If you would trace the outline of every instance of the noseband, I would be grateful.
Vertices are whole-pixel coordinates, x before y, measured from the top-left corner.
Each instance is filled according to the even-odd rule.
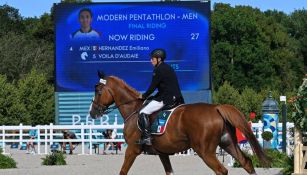
[[[98,110],[98,113],[101,114],[101,115],[109,113],[109,112],[106,113],[105,110],[106,112],[109,108],[110,110],[109,106],[103,105],[101,105],[97,103],[93,100],[92,99],[92,103],[96,106],[92,106],[97,109],[95,110]]]

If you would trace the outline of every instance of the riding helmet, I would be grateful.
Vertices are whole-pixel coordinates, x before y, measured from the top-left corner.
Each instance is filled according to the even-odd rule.
[[[161,48],[157,49],[154,49],[150,54],[151,57],[160,58],[161,58],[162,61],[164,61],[166,57],[166,53],[164,49],[159,49]]]

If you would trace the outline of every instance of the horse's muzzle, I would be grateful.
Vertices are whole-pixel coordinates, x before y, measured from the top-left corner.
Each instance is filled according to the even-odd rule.
[[[98,112],[96,112],[93,108],[90,112],[90,117],[94,119],[98,118]]]
[[[102,114],[100,114],[101,110],[100,110],[96,107],[97,106],[92,103],[90,109],[89,114],[90,112],[90,117],[94,119],[96,119],[100,116],[102,116]]]
[[[108,108],[107,106],[103,105],[98,105],[93,102],[92,103],[90,109],[90,117],[94,119],[96,119],[104,115],[104,113]]]

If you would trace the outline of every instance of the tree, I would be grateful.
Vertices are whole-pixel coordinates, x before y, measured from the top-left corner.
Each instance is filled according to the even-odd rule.
[[[239,101],[239,105],[238,107],[245,116],[248,121],[249,119],[250,112],[255,112],[257,116],[256,117],[254,120],[257,121],[260,119],[261,119],[261,113],[262,115],[261,109],[261,105],[263,101],[263,100],[262,96],[252,89],[247,87],[245,87],[240,96]]]
[[[9,81],[17,80],[21,78],[26,74],[30,72],[33,67],[45,73],[48,78],[48,80],[52,82],[53,78],[53,74],[54,68],[53,64],[54,60],[54,51],[53,44],[43,41],[38,41],[29,36],[22,34],[9,33],[4,36],[0,38],[0,44],[1,42],[0,49],[0,74],[5,74]]]
[[[307,132],[307,78],[304,78],[303,81],[302,85],[299,87],[298,91],[297,96],[294,97],[290,99],[290,103],[292,103],[292,114],[291,118],[295,125],[300,131]]]
[[[292,39],[283,25],[288,20],[281,20],[283,13],[270,12],[264,13],[257,9],[244,6],[236,6],[234,9],[227,4],[215,4],[212,15],[211,31],[212,59],[213,87],[216,89],[226,81],[230,82],[234,87],[241,91],[247,86],[259,92],[264,87],[268,87],[272,89],[277,89],[282,92],[292,91],[298,85],[299,81],[297,77],[303,73],[302,57],[300,57]]]
[[[54,34],[55,36],[54,27],[54,22],[50,14],[46,13],[39,18],[27,18],[22,22],[25,24],[27,32],[31,36],[32,36],[37,40],[42,40],[46,41],[50,43],[54,43]]]
[[[21,103],[23,103],[27,111],[27,115],[31,116],[31,124],[48,124],[54,121],[55,112],[54,107],[54,91],[53,86],[49,85],[46,78],[44,74],[38,72],[38,71],[34,69],[22,79],[18,83],[18,95]]]
[[[27,116],[26,110],[23,104],[24,103],[21,103],[17,93],[17,89],[11,84],[8,82],[6,76],[2,75],[0,75],[0,125],[17,125],[21,123],[25,123],[26,124],[30,122],[30,119],[28,114]]]
[[[304,69],[306,72],[307,68],[307,43],[306,45],[307,39],[307,10],[305,9],[301,10],[297,10],[293,12],[290,16],[290,20],[285,23],[285,27],[286,25],[288,30],[289,35],[293,37],[297,40],[299,41],[299,45],[297,45],[302,56],[304,60]]]
[[[226,81],[218,90],[218,91],[213,94],[213,102],[219,104],[230,104],[235,106],[238,107],[239,103],[238,104],[239,95],[239,91],[234,88]]]
[[[0,37],[4,36],[5,35],[10,32],[17,33],[21,33],[24,31],[25,27],[22,22],[23,19],[22,18],[19,13],[18,9],[16,9],[7,5],[3,5],[1,6],[0,7]]]

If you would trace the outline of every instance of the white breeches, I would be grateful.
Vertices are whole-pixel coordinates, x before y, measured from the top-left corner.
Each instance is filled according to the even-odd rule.
[[[151,102],[140,111],[140,113],[144,113],[148,115],[149,115],[161,109],[164,105],[163,101],[160,102],[153,100]]]

